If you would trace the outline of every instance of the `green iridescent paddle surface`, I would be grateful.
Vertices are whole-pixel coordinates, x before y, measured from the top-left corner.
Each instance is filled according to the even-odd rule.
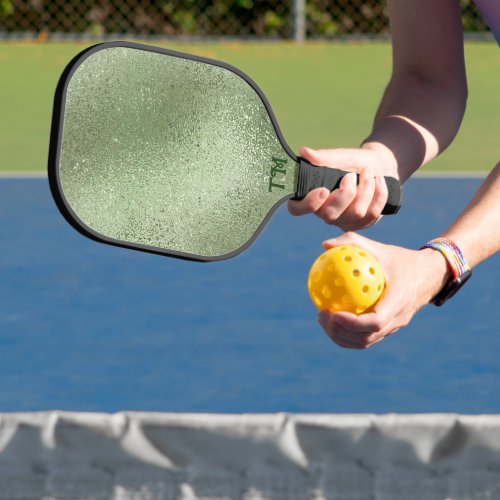
[[[297,163],[282,144],[264,101],[246,79],[230,69],[203,61],[131,46],[103,46],[86,54],[66,81],[62,102],[57,164],[58,184],[64,204],[75,220],[98,238],[113,243],[204,260],[215,260],[238,252],[249,243],[274,207],[294,195],[297,179]]]

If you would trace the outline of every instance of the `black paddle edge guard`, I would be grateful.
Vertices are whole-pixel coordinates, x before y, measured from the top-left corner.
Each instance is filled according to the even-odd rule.
[[[288,155],[295,163],[299,160],[285,140],[270,104],[263,92],[255,82],[247,75],[237,68],[224,62],[149,45],[126,41],[111,41],[97,44],[89,47],[80,52],[67,64],[60,77],[55,92],[50,137],[48,160],[48,179],[51,192],[56,205],[62,215],[69,224],[81,234],[97,242],[124,248],[191,261],[204,262],[213,262],[229,259],[243,252],[255,241],[280,205],[294,195],[288,193],[272,207],[253,235],[240,247],[226,254],[211,256],[193,254],[170,249],[163,249],[132,242],[125,242],[110,238],[95,231],[84,223],[75,213],[64,195],[59,174],[59,164],[67,88],[74,73],[87,58],[99,51],[118,47],[136,49],[200,62],[224,68],[236,74],[245,80],[259,96],[268,113],[269,117],[281,144]]]
[[[301,157],[298,158],[299,166],[297,188],[297,192],[293,200],[301,200],[311,191],[320,187],[325,187],[331,191],[338,188],[343,177],[349,173],[339,169],[323,166],[316,166]],[[402,194],[402,188],[399,182],[395,177],[384,176],[388,190],[388,200],[382,212],[383,215],[388,215],[397,213],[401,206]],[[357,182],[359,182],[359,175],[357,175]]]

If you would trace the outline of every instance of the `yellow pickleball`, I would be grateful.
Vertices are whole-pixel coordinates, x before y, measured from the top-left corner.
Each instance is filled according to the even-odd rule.
[[[314,304],[320,309],[325,309],[332,312],[347,311],[357,314],[368,312],[377,302],[385,289],[385,279],[383,269],[375,257],[365,250],[355,246],[341,246],[329,249],[317,258],[310,270],[308,278],[308,290]]]

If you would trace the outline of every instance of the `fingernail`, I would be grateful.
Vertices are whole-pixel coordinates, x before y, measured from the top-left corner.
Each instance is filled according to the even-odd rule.
[[[321,200],[325,200],[330,194],[330,192],[326,189],[322,189],[319,194],[320,201]]]

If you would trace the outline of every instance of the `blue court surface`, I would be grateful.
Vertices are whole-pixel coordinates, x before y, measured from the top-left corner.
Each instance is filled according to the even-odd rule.
[[[283,205],[250,249],[233,259],[216,263],[188,262],[99,244],[81,236],[63,220],[52,201],[46,179],[0,179],[0,411],[65,410],[114,412],[120,410],[207,412],[425,412],[495,413],[500,411],[500,317],[498,301],[500,294],[500,259],[498,255],[477,267],[470,282],[455,299],[441,308],[425,307],[408,327],[368,351],[344,350],[332,343],[316,322],[316,311],[307,294],[306,283],[309,267],[322,250],[320,241],[340,233],[313,216],[293,218]],[[403,210],[363,233],[380,241],[416,248],[437,235],[455,218],[482,180],[477,178],[423,179],[411,179],[405,187]]]

